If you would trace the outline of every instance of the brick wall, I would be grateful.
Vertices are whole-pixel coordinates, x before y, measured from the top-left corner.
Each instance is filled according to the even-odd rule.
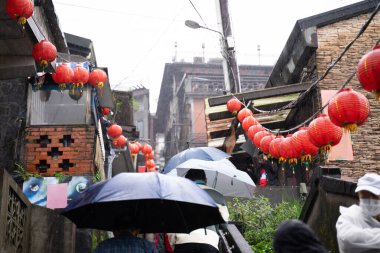
[[[342,173],[348,176],[357,178],[361,176],[366,172],[375,172],[380,173],[380,166],[377,161],[380,161],[380,103],[374,100],[374,95],[369,93],[361,88],[356,76],[348,86],[365,95],[369,100],[371,108],[371,112],[369,118],[365,124],[359,128],[359,132],[352,135],[354,157],[354,161],[342,161],[330,163],[342,167]],[[324,27],[318,28],[318,38],[317,63],[318,76],[320,76],[331,62],[336,59],[345,46],[356,36],[359,30],[368,18],[370,14],[365,14],[351,19],[338,22]],[[380,34],[380,16],[377,14],[365,32],[355,43],[338,64],[320,84],[320,89],[339,89],[348,78],[351,73],[355,70],[361,57],[371,49],[379,38]]]
[[[93,175],[94,167],[95,127],[91,126],[81,127],[69,127],[65,126],[63,127],[32,127],[26,129],[25,138],[25,153],[24,153],[27,171],[34,173],[39,173],[45,176],[53,176],[55,172],[63,172],[64,174],[77,175]]]

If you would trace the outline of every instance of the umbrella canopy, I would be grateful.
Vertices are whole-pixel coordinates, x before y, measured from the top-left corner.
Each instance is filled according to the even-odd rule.
[[[179,153],[174,156],[168,161],[163,169],[162,173],[166,174],[168,173],[178,165],[190,159],[196,159],[208,161],[215,161],[230,157],[230,155],[216,148],[212,147],[197,147],[193,148],[189,148]]]
[[[191,159],[179,165],[168,174],[171,175],[176,175],[184,178],[189,169],[201,169],[205,171],[207,179],[207,185],[217,190],[226,196],[233,197],[239,197],[252,198],[256,186],[250,176],[245,172],[237,169],[228,159],[224,159],[217,161],[206,161],[195,159]]]
[[[80,228],[92,228],[106,230],[111,230],[124,227],[128,225],[133,224],[136,228],[140,228],[143,233],[163,232],[182,233],[188,233],[195,229],[215,224],[224,223],[216,204],[206,192],[201,189],[191,181],[183,178],[177,178],[153,172],[149,173],[121,173],[110,179],[93,185],[83,192],[78,199],[72,201],[62,214],[70,219]]]

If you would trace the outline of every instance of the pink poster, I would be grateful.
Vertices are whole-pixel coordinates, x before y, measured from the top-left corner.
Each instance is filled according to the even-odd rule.
[[[66,183],[62,183],[60,184],[48,184],[47,187],[47,200],[46,207],[49,208],[53,209],[58,208],[65,208],[67,205],[67,198],[68,184]]]
[[[330,150],[328,159],[332,161],[333,160],[353,160],[353,151],[352,147],[351,136],[349,132],[343,131],[343,135],[341,140],[339,144],[335,146]],[[327,103],[331,97],[335,95],[337,92],[337,90],[321,90],[322,104],[323,105]],[[324,114],[328,115],[327,107],[326,107],[323,112]]]

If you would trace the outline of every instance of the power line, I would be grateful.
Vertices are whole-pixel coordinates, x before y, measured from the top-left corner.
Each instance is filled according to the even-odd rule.
[[[190,3],[200,18],[206,27],[207,27],[207,25],[203,18],[202,17],[197,9],[194,5],[191,0],[189,0]]]
[[[312,83],[308,89],[302,93],[300,95],[297,99],[279,108],[267,111],[265,110],[260,110],[254,107],[253,108],[255,111],[263,113],[273,113],[284,110],[289,109],[295,108],[298,104],[300,104],[309,92],[316,87],[317,84],[324,79],[335,66],[342,58],[345,54],[351,47],[356,41],[364,32],[366,30],[370,23],[378,12],[380,8],[380,2],[369,18],[361,28],[358,33],[355,37],[351,42],[347,44],[343,50],[337,58],[332,64],[330,64],[326,70],[319,79]]]
[[[96,11],[122,15],[123,16],[127,15],[131,16],[135,16],[140,17],[152,19],[167,20],[171,20],[168,18],[166,18],[154,16],[145,15],[133,13],[131,13],[115,10],[99,8],[88,6],[83,5],[73,4],[57,1],[54,0],[54,3],[61,5],[84,9]]]
[[[139,66],[143,63],[145,59],[157,45],[158,43],[161,39],[167,32],[172,25],[176,20],[178,16],[184,8],[184,4],[182,7],[177,13],[168,25],[164,31],[163,31],[150,48],[146,53],[140,60],[132,69],[130,73],[132,73],[131,74],[123,78],[120,82],[113,87],[113,89],[115,89],[124,83],[124,81],[128,79],[131,75],[133,73],[134,73]]]

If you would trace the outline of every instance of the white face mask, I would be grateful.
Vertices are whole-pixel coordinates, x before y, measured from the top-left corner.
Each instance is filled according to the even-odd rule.
[[[372,217],[374,217],[380,214],[380,200],[378,199],[360,199],[360,206],[365,213]]]

